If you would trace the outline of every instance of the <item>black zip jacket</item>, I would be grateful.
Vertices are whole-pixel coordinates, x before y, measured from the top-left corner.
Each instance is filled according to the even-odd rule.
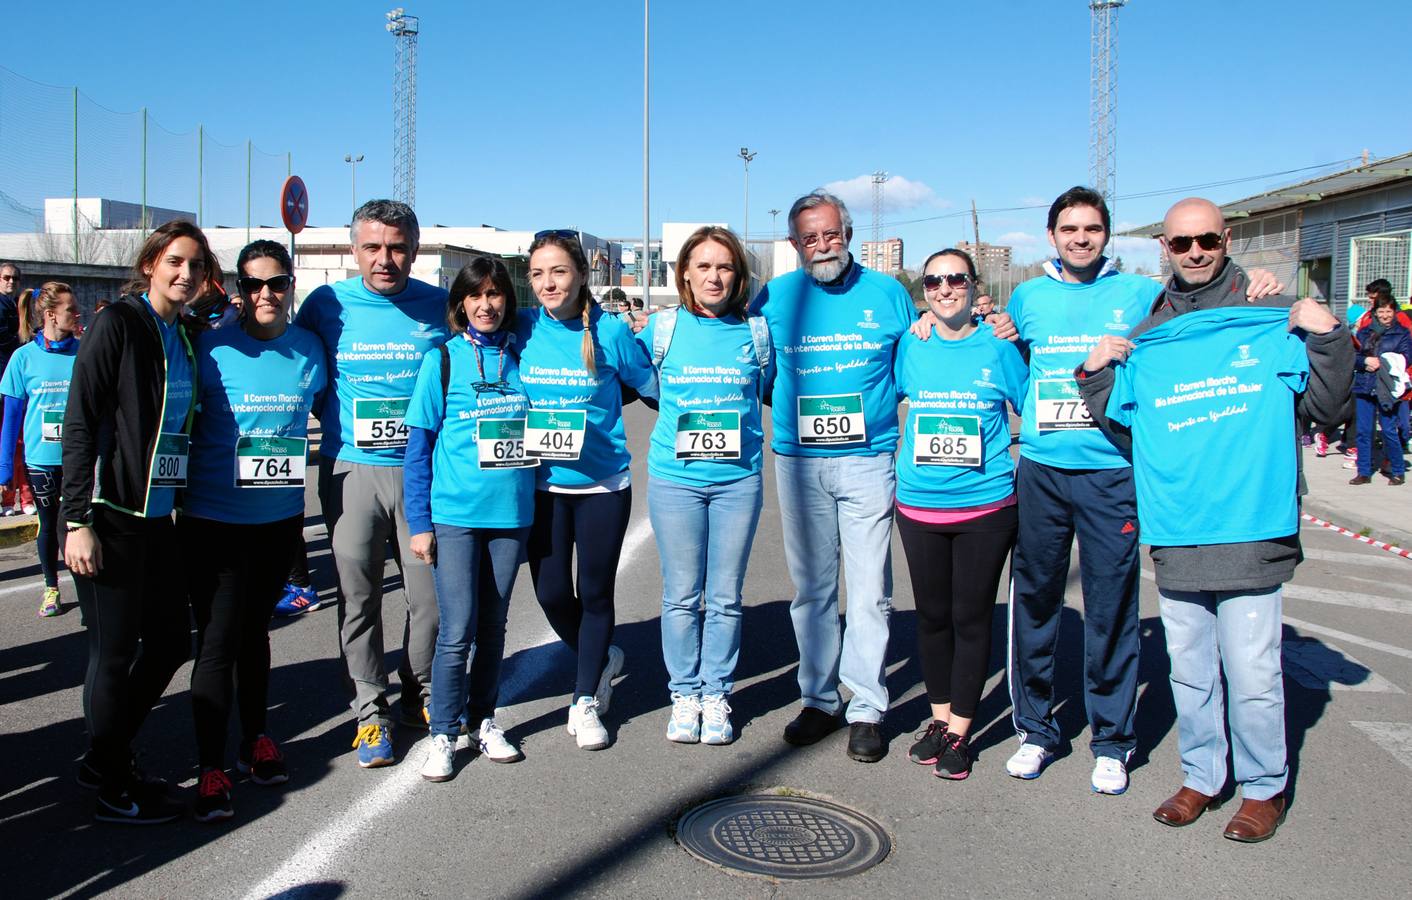
[[[69,525],[92,525],[94,502],[137,516],[147,515],[150,471],[160,430],[166,391],[166,360],[158,325],[143,298],[126,295],[97,315],[81,340],[73,372],[63,428],[63,456],[62,514]],[[179,334],[195,379],[196,363],[184,326]],[[189,434],[196,394],[194,385],[183,431]]]

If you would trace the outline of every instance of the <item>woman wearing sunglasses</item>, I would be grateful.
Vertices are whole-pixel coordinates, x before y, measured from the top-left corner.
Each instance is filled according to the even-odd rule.
[[[174,820],[182,809],[165,796],[164,785],[142,777],[133,766],[130,745],[144,719],[190,651],[190,624],[185,584],[172,574],[176,556],[171,515],[177,488],[185,486],[194,395],[195,362],[181,312],[222,275],[203,233],[188,221],[172,221],[152,231],[139,252],[125,295],[93,320],[75,361],[62,432],[62,511],[66,525],[65,562],[74,576],[88,627],[89,657],[83,704],[92,747],[79,772],[80,783],[98,790],[95,820],[127,824],[149,824]]]
[[[541,308],[525,313],[516,329],[521,342],[520,374],[533,407],[526,419],[524,455],[539,460],[533,522],[527,551],[537,597],[555,634],[577,653],[578,663],[567,729],[583,750],[607,748],[610,738],[599,717],[608,711],[613,678],[621,671],[625,656],[612,644],[616,571],[631,509],[630,461],[621,411],[623,386],[655,398],[657,378],[646,350],[622,321],[602,311],[588,290],[588,262],[575,231],[542,231],[530,246],[529,278]]]
[[[772,348],[763,317],[747,318],[751,281],[746,254],[735,234],[720,226],[705,226],[682,243],[675,276],[682,306],[655,313],[639,337],[651,350],[660,381],[660,408],[648,455],[648,506],[661,563],[663,586],[661,629],[672,707],[666,733],[668,741],[726,745],[734,739],[729,703],[741,639],[742,593],[745,572],[762,505],[762,400],[773,375]]]
[[[19,333],[21,344],[5,367],[0,389],[4,404],[3,427],[0,431],[0,486],[9,486],[15,478],[14,458],[17,439],[23,434],[24,460],[35,495],[39,522],[36,546],[45,585],[38,615],[53,617],[62,612],[56,563],[64,540],[59,521],[60,486],[62,482],[62,424],[78,345],[79,309],[71,288],[62,282],[48,282],[32,293],[35,317],[41,324],[37,332],[29,314],[20,316]],[[28,291],[22,299],[31,300]]]
[[[1007,405],[1018,413],[1028,379],[1027,368],[1015,344],[995,338],[991,328],[972,315],[977,275],[971,258],[960,250],[946,249],[930,255],[923,269],[924,298],[937,323],[931,340],[924,342],[909,333],[900,343],[895,366],[897,390],[910,404],[898,457],[897,520],[910,572],[918,618],[919,658],[933,715],[909,753],[915,763],[934,766],[936,776],[958,781],[970,775],[969,733],[988,670],[992,613],[1001,572],[1016,537],[1017,513]]]
[[[231,780],[225,775],[227,728],[234,696],[241,731],[236,768],[259,785],[282,784],[289,778],[282,754],[267,732],[266,717],[270,663],[268,624],[288,572],[290,555],[303,531],[308,415],[327,385],[326,359],[321,343],[311,333],[289,324],[294,284],[290,255],[283,245],[263,239],[245,246],[237,257],[237,280],[243,310],[239,321],[202,333],[196,338],[198,410],[192,431],[189,475],[178,522],[182,558],[186,561],[186,580],[197,629],[197,649],[190,687],[200,771],[194,814],[199,822],[231,818]]]

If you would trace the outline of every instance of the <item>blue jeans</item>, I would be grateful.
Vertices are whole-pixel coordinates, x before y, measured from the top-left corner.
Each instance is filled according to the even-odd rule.
[[[845,716],[850,723],[879,723],[888,706],[885,667],[892,599],[891,544],[895,474],[892,455],[816,457],[776,456],[776,470],[787,565],[796,591],[790,610],[800,655],[798,676],[803,704],[835,715],[841,710],[840,680],[854,693]],[[844,561],[848,600],[846,633],[841,627],[838,607],[840,550]]]
[[[431,732],[455,737],[464,713],[468,727],[475,730],[482,718],[493,717],[497,702],[509,602],[519,565],[523,558],[528,529],[474,529],[434,524],[436,547],[434,571],[440,620],[433,663],[430,705]],[[468,689],[467,659],[471,659]]]
[[[1159,588],[1160,607],[1171,665],[1170,682],[1177,714],[1179,749],[1187,787],[1213,797],[1223,789],[1227,776],[1227,720],[1229,727],[1236,782],[1241,786],[1244,799],[1267,800],[1283,792],[1288,774],[1286,747],[1281,652],[1282,593],[1279,585],[1264,590],[1247,592],[1179,591]]]
[[[1403,452],[1403,431],[1398,407],[1406,408],[1407,402],[1400,401],[1387,411],[1380,409],[1376,396],[1355,394],[1358,428],[1357,436],[1358,458],[1358,474],[1369,478],[1374,472],[1373,443],[1375,428],[1382,426],[1382,453],[1389,462],[1389,469],[1392,476],[1405,475],[1406,464]]]
[[[732,691],[741,638],[742,590],[747,564],[762,506],[762,476],[758,473],[730,483],[699,487],[652,476],[648,485],[648,509],[659,552],[663,584],[661,628],[664,661],[668,672],[670,691],[687,696],[727,695]]]

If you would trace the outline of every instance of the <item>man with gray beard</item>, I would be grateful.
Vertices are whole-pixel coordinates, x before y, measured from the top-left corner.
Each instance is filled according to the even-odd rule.
[[[909,295],[896,278],[864,268],[850,255],[851,218],[841,199],[820,190],[796,200],[788,214],[789,241],[799,254],[802,268],[769,281],[752,303],[751,313],[766,318],[776,351],[778,371],[773,393],[773,443],[787,563],[796,591],[790,610],[800,655],[801,713],[785,728],[784,740],[798,746],[813,744],[837,728],[840,712],[851,726],[847,754],[857,761],[876,762],[887,752],[879,726],[889,703],[884,671],[892,597],[890,550],[895,484],[893,456],[899,434],[893,370],[896,345],[916,317]],[[840,552],[844,561],[848,600],[846,631],[841,624],[838,605]],[[839,690],[840,681],[853,692],[845,711]]]

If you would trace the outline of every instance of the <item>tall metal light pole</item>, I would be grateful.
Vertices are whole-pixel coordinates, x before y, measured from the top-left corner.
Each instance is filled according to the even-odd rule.
[[[1106,199],[1111,210],[1114,204],[1116,188],[1116,115],[1118,11],[1128,0],[1090,0],[1091,24],[1091,68],[1090,91],[1091,123],[1090,150],[1091,183]]]
[[[775,208],[767,211],[772,217],[772,241],[777,240],[777,231],[776,218],[780,211],[779,209]]]
[[[419,17],[406,14],[404,7],[397,7],[386,14],[386,29],[396,40],[393,107],[394,122],[393,137],[393,181],[395,198],[415,207],[416,157],[416,103],[417,49],[420,26]]]
[[[742,240],[748,243],[749,237],[748,223],[749,197],[749,164],[759,153],[749,151],[747,147],[741,147],[738,155],[744,162],[744,192],[745,196],[744,217],[742,233]]]
[[[649,146],[649,10],[650,0],[644,0],[643,74],[643,236],[642,257],[638,267],[642,285],[643,311],[650,311],[650,233],[649,200],[650,185],[649,180]]]
[[[355,157],[350,154],[344,157],[344,162],[350,164],[351,176],[351,198],[352,204],[350,208],[350,214],[357,209],[356,194],[356,165],[364,160],[364,154],[359,154]]]

